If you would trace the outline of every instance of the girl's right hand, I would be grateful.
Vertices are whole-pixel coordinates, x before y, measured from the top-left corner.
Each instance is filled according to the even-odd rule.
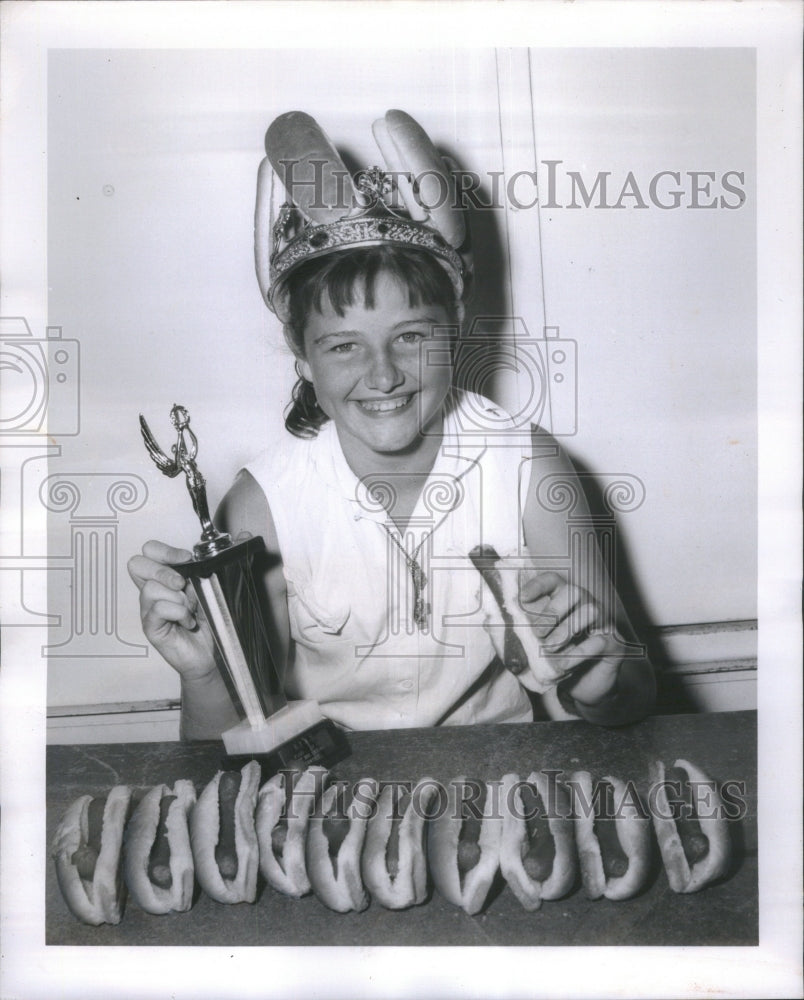
[[[128,571],[140,593],[140,611],[143,630],[147,638],[168,663],[186,680],[191,681],[207,677],[216,669],[212,633],[200,607],[191,584],[168,564],[192,560],[191,552],[171,547],[159,541],[149,541],[144,544],[142,555],[133,556],[128,563]]]

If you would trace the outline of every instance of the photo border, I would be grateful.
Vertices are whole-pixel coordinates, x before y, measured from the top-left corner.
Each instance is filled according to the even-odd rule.
[[[225,949],[65,948],[44,946],[44,781],[46,681],[39,628],[6,630],[2,675],[2,996],[12,997],[212,996],[464,996],[699,996],[702,992],[751,997],[800,995],[801,987],[801,659],[800,607],[801,363],[801,188],[799,170],[801,139],[801,6],[790,3],[583,3],[367,3],[66,3],[4,3],[2,7],[2,274],[1,314],[25,315],[34,331],[47,327],[46,218],[46,60],[48,47],[241,48],[391,45],[437,45],[450,36],[456,46],[756,46],[758,58],[758,182],[760,461],[759,687],[760,841],[760,944],[758,948],[655,949],[589,948],[568,963],[566,949],[415,949],[373,948],[337,949],[337,975],[310,973],[327,967],[333,949]],[[37,529],[46,538],[44,508]]]

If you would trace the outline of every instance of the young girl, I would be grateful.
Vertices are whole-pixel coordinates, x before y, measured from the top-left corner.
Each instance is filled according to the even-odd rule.
[[[559,682],[541,695],[546,714],[614,725],[636,720],[650,710],[654,696],[653,668],[635,650],[628,622],[605,574],[590,527],[577,582],[551,568],[567,546],[567,519],[539,503],[537,488],[547,475],[577,486],[575,474],[553,439],[535,427],[528,447],[500,444],[500,430],[513,425],[493,402],[454,387],[451,359],[461,315],[459,264],[438,244],[409,239],[406,231],[396,239],[378,239],[357,247],[336,240],[330,252],[307,252],[292,268],[274,273],[268,297],[282,318],[299,375],[283,445],[259,456],[238,475],[215,518],[232,536],[261,535],[277,559],[264,580],[276,627],[274,660],[283,666],[287,696],[317,700],[324,714],[351,730],[532,720],[534,681],[528,670],[515,677],[496,654],[479,596],[481,578],[469,555],[480,543],[516,557],[519,601]],[[191,554],[152,540],[128,565],[139,590],[144,633],[182,678],[182,731],[184,738],[213,738],[238,720],[215,663],[211,634],[181,576],[166,564],[188,560]],[[484,412],[495,431],[492,441],[465,432]]]

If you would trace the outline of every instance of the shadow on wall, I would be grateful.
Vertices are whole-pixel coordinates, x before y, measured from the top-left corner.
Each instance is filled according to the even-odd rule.
[[[627,614],[637,636],[646,646],[648,655],[657,672],[658,693],[655,714],[672,714],[698,711],[696,707],[684,690],[679,679],[662,672],[662,665],[669,662],[668,654],[655,623],[649,614],[639,589],[623,536],[623,531],[614,531],[609,539],[612,543],[612,550],[607,569],[614,582]],[[610,515],[600,478],[585,465],[570,455],[571,460],[582,481],[592,517],[597,525]],[[602,542],[601,531],[598,527],[598,539]]]
[[[521,335],[524,325],[506,314],[510,299],[505,276],[507,272],[499,212],[484,211],[471,204],[467,206],[467,220],[475,262],[474,282],[470,303],[472,314],[466,318],[462,340],[470,330],[470,336],[480,342],[486,370],[503,374],[511,361],[504,343],[506,337]],[[610,553],[607,568],[639,641],[645,644],[648,655],[657,672],[658,691],[655,714],[695,712],[696,708],[678,679],[662,672],[662,664],[668,663],[668,654],[640,593],[622,531],[608,530],[604,546],[603,529],[596,527],[601,550]],[[606,501],[606,486],[600,476],[573,456],[572,449],[561,443],[579,476],[595,525],[611,522],[611,506]],[[459,364],[455,379],[460,387],[483,392],[485,385],[467,382]],[[482,202],[489,203],[489,190],[481,190],[477,195]],[[542,390],[546,392],[548,371],[542,367]],[[556,414],[551,408],[542,415],[548,419]],[[541,334],[542,330],[532,329],[530,334]],[[448,151],[453,160],[458,160],[453,151]],[[495,395],[493,386],[485,395]],[[560,428],[547,428],[560,434]]]

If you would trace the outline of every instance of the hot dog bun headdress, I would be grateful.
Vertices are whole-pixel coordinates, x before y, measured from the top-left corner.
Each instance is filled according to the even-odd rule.
[[[265,140],[266,156],[259,167],[255,216],[255,260],[258,282],[263,299],[283,323],[288,320],[287,278],[307,260],[354,248],[393,245],[422,250],[430,254],[445,268],[452,281],[458,303],[463,297],[470,273],[466,228],[451,171],[419,124],[402,110],[390,110],[373,124],[373,135],[386,167],[373,166],[352,177],[331,141],[312,117],[296,110],[277,117],[267,130]]]

